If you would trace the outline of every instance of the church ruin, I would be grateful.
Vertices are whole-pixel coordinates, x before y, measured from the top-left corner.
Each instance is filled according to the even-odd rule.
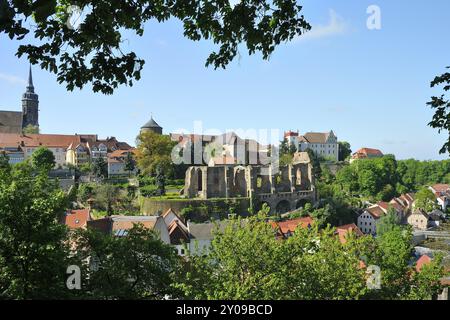
[[[307,202],[315,202],[316,198],[316,194],[312,164],[307,152],[299,152],[294,155],[292,163],[286,166],[282,167],[275,173],[270,165],[250,165],[246,166],[240,165],[206,166],[192,166],[187,169],[185,180],[184,197],[191,198],[209,199],[216,198],[251,198],[260,202],[261,204],[266,203],[271,209],[271,213],[284,213],[298,208],[302,206]]]

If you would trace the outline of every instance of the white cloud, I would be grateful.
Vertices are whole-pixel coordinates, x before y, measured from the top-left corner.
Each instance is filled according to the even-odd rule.
[[[26,85],[26,81],[22,78],[13,75],[2,73],[0,73],[0,80],[3,81],[7,82],[10,84],[14,85],[18,84],[22,85]]]
[[[322,25],[318,24],[316,25],[312,24],[312,29],[296,39],[300,41],[303,40],[316,39],[328,37],[345,34],[348,30],[348,26],[345,20],[340,16],[332,9],[329,9],[329,20],[326,25]]]

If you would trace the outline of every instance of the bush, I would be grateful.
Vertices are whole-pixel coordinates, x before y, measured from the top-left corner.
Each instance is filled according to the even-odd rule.
[[[146,185],[142,187],[141,186],[140,191],[141,195],[145,197],[151,197],[156,195],[158,190],[157,186],[153,185]]]

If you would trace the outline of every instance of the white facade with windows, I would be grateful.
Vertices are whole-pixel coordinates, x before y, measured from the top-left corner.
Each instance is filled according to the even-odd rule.
[[[297,151],[305,151],[308,149],[312,150],[315,155],[323,158],[335,161],[339,161],[339,145],[337,137],[333,131],[328,132],[324,133],[314,132],[309,132],[304,135],[301,135],[297,132],[290,131],[285,133],[285,138],[289,145],[294,145]]]

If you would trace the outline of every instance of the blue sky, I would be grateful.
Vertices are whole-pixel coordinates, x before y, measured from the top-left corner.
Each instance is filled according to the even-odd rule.
[[[363,147],[380,148],[383,152],[396,154],[397,158],[438,159],[449,158],[437,153],[446,138],[427,126],[433,113],[425,104],[436,91],[430,90],[429,83],[436,75],[445,72],[445,66],[450,65],[448,33],[450,29],[450,2],[446,0],[435,0],[431,2],[402,0],[390,1],[371,0],[329,1],[305,0],[300,2],[304,7],[304,15],[313,26],[310,36],[280,46],[267,62],[258,55],[248,56],[243,46],[239,57],[225,70],[216,70],[203,66],[214,45],[208,41],[194,42],[183,38],[181,24],[174,20],[163,24],[149,23],[142,38],[130,35],[124,49],[131,49],[147,61],[141,80],[132,87],[122,87],[111,96],[94,94],[89,87],[69,93],[56,82],[55,76],[34,66],[34,84],[40,99],[40,125],[43,133],[98,133],[101,137],[112,136],[133,143],[141,125],[147,121],[152,113],[166,133],[182,128],[192,130],[194,121],[201,120],[204,128],[231,129],[297,129],[301,132],[334,130],[340,140],[350,141],[353,150]],[[20,95],[24,92],[28,65],[25,59],[18,60],[14,54],[19,42],[13,42],[2,35],[0,39],[0,110],[20,110]],[[367,7],[374,4],[381,8],[381,30],[367,30]]]

